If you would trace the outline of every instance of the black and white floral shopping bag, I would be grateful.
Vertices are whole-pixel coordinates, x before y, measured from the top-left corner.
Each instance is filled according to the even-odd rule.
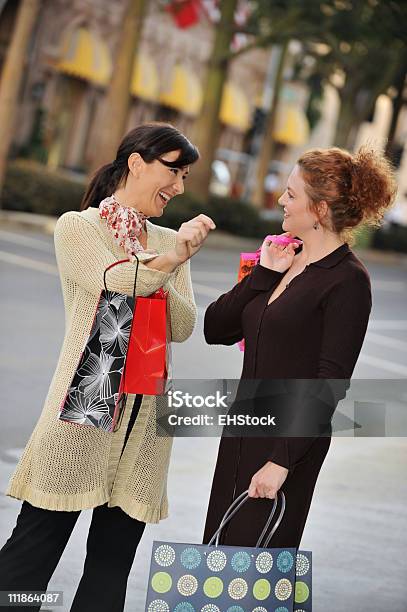
[[[128,260],[120,260],[107,267],[104,273],[104,288],[101,292],[90,334],[69,388],[60,408],[59,419],[71,423],[96,427],[109,432],[116,431],[120,425],[127,397],[121,390],[127,351],[133,319],[137,273],[139,263],[137,259],[133,296],[107,290],[106,273],[114,266],[123,263],[128,263]]]

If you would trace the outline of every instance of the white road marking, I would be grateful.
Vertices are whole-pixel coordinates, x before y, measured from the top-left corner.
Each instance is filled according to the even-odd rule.
[[[368,365],[403,376],[403,377],[407,377],[407,367],[397,363],[384,359],[375,357],[362,353],[359,357],[359,361],[367,365]]]
[[[35,238],[8,231],[0,230],[0,239],[13,244],[17,244],[21,245],[49,253],[53,253],[54,247],[52,242],[49,243],[45,241]]]
[[[11,449],[7,449],[3,452],[3,456],[4,456],[11,461],[17,463],[21,456],[24,450],[24,448],[9,448]]]
[[[34,270],[53,275],[54,276],[58,276],[58,270],[56,266],[45,262],[41,262],[37,260],[30,259],[24,256],[10,253],[2,251],[0,251],[0,260],[7,263]]]
[[[369,326],[370,340],[382,345],[401,349],[406,350],[407,344],[401,341],[370,333],[370,330],[403,330],[407,329],[407,320],[371,320]],[[16,265],[56,276],[58,276],[58,271],[56,266],[45,262],[36,261],[23,256],[0,251],[0,260],[6,263],[10,263]],[[402,376],[407,376],[407,367],[402,365],[385,359],[379,358],[364,354],[361,354],[359,358],[361,362]],[[218,297],[220,294],[219,290],[205,285],[194,283],[194,289],[196,292],[209,297]],[[203,318],[206,308],[202,307],[198,307],[199,316]]]
[[[208,286],[193,282],[193,288],[195,293],[198,293],[205,296],[213,298],[218,298],[223,292],[224,291]]]
[[[374,319],[369,322],[368,329],[371,330],[378,330],[382,331],[383,330],[396,331],[407,330],[407,320],[374,320]]]
[[[378,290],[388,291],[401,292],[401,293],[407,291],[407,283],[402,281],[372,280],[372,287],[373,291]]]
[[[369,331],[366,337],[367,340],[372,342],[381,346],[387,347],[402,351],[407,351],[407,342],[397,339],[389,337]]]

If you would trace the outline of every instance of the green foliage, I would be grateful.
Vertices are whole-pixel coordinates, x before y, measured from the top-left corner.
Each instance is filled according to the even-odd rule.
[[[266,221],[260,218],[257,210],[249,203],[233,199],[211,196],[208,204],[203,204],[191,194],[185,194],[176,198],[167,208],[163,217],[154,220],[154,223],[177,229],[184,222],[201,213],[208,215],[213,219],[218,229],[233,234],[246,237],[262,238],[269,233],[281,233],[281,223],[277,221]]]
[[[20,157],[31,159],[43,164],[47,163],[48,153],[47,148],[44,142],[44,124],[46,115],[46,111],[39,107],[35,112],[34,121],[30,140],[20,149],[19,154]]]
[[[9,164],[2,199],[3,209],[59,216],[69,210],[79,210],[85,184],[58,172],[53,172],[34,162],[19,160]],[[247,202],[212,196],[208,204],[203,204],[190,194],[185,194],[174,199],[168,206],[163,216],[153,220],[156,224],[178,229],[182,223],[201,213],[211,216],[219,229],[232,234],[246,237],[261,238],[270,233],[282,233],[281,221],[266,221],[261,219],[256,209]],[[407,252],[407,227],[392,223],[377,230],[369,227],[361,228],[356,235],[356,248],[372,247],[380,249]]]
[[[372,247],[378,249],[407,253],[407,227],[396,223],[391,223],[387,226],[385,226],[375,231],[372,242]]]
[[[34,162],[25,160],[19,160],[9,164],[2,199],[3,208],[11,210],[58,216],[69,210],[79,210],[85,186],[83,182],[76,181],[62,173],[50,171],[44,166]],[[212,196],[208,204],[203,204],[190,194],[185,194],[174,199],[168,206],[163,216],[152,221],[157,224],[178,229],[182,223],[202,213],[206,214],[213,218],[218,228],[224,231],[241,236],[261,238],[268,233],[281,232],[281,223],[277,222],[272,223],[262,220],[259,216],[257,210],[247,203],[230,199]]]
[[[354,241],[353,247],[360,249],[364,249],[371,248],[374,232],[375,234],[375,228],[366,224],[364,224],[354,229],[352,233]]]
[[[31,212],[41,214],[58,216],[69,210],[79,210],[80,204],[84,191],[85,184],[72,179],[61,173],[48,170],[45,166],[32,161],[24,160],[17,160],[8,165],[2,197],[2,207],[9,210]]]
[[[323,83],[334,84],[332,75],[338,71],[344,73],[345,81],[343,87],[335,85],[342,102],[335,140],[336,145],[350,148],[353,144],[352,133],[357,126],[368,118],[374,108],[377,97],[391,86],[395,86],[399,67],[405,59],[405,41],[407,34],[407,3],[358,0],[341,0],[333,3],[327,2],[321,4],[321,13],[320,32],[316,37],[300,37],[304,45],[304,62],[299,77],[307,81],[313,76],[323,79]],[[309,61],[313,58],[314,64]]]
[[[377,97],[391,86],[395,86],[399,67],[406,58],[407,18],[407,3],[398,1],[368,0],[295,0],[256,0],[251,3],[252,11],[246,30],[253,35],[249,48],[258,46],[265,47],[291,40],[301,41],[302,45],[297,64],[293,66],[293,78],[309,84],[311,92],[307,114],[311,127],[316,123],[319,117],[320,94],[313,78],[319,79],[321,87],[327,83],[336,86],[342,102],[335,142],[338,146],[353,147],[352,134],[360,123],[366,120],[374,107]],[[337,71],[345,75],[345,86],[339,86],[331,79]],[[352,107],[350,113],[346,103],[352,99]]]

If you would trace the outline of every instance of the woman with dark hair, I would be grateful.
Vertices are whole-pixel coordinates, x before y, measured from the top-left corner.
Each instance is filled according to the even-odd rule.
[[[363,223],[378,224],[395,199],[396,185],[393,171],[388,161],[379,153],[363,148],[353,155],[336,147],[326,150],[312,150],[302,154],[288,179],[287,188],[278,201],[284,208],[283,230],[287,236],[302,239],[302,248],[296,253],[293,243],[283,247],[266,239],[262,245],[260,262],[246,278],[208,307],[205,317],[204,331],[207,343],[230,345],[245,339],[242,386],[258,382],[261,390],[277,378],[287,393],[269,397],[266,407],[270,413],[285,418],[285,405],[293,422],[308,426],[313,422],[316,428],[295,430],[293,436],[257,437],[225,437],[221,439],[205,527],[204,543],[209,541],[232,501],[247,489],[250,498],[222,533],[221,543],[227,545],[254,546],[263,528],[278,490],[285,493],[286,507],[283,520],[268,545],[274,547],[299,547],[318,475],[330,445],[332,429],[330,421],[338,401],[344,397],[364,340],[372,304],[369,273],[348,245],[353,242],[352,229]],[[255,404],[259,404],[259,394],[256,390]]]
[[[156,523],[168,515],[166,484],[172,439],[156,436],[156,398],[152,396],[128,395],[120,426],[114,433],[93,427],[75,425],[58,419],[59,410],[69,387],[91,329],[106,267],[120,260],[129,259],[108,271],[108,289],[132,296],[137,259],[139,259],[136,294],[144,297],[163,287],[168,293],[172,342],[183,342],[191,335],[196,321],[196,310],[191,283],[189,260],[201,247],[215,223],[204,214],[182,224],[178,232],[152,224],[147,218],[161,216],[173,197],[184,192],[184,181],[199,156],[197,149],[174,126],[154,123],[140,126],[128,133],[120,145],[115,160],[97,171],[85,194],[80,212],[67,212],[58,219],[55,230],[55,245],[66,313],[66,331],[59,359],[42,412],[8,487],[7,495],[24,501],[13,533],[0,552],[0,591],[45,591],[82,509],[93,508],[84,571],[71,608],[74,612],[114,612],[123,610],[128,576],[146,523]],[[95,379],[102,381],[104,371],[94,371]],[[40,610],[40,603],[31,609]]]

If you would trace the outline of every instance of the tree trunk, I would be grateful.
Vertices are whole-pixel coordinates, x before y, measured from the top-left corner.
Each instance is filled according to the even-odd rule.
[[[358,129],[362,122],[366,121],[370,113],[374,110],[377,99],[379,95],[386,91],[392,82],[393,77],[391,72],[387,71],[386,75],[374,84],[367,93],[363,82],[357,76],[351,77],[347,76],[347,81],[343,89],[339,91],[341,103],[336,129],[334,144],[339,147],[346,148],[349,150],[353,149],[357,137]],[[357,100],[362,92],[364,96],[363,103]],[[355,69],[356,76],[360,72]]]
[[[100,121],[98,131],[99,135],[94,157],[92,161],[92,170],[96,170],[101,165],[115,159],[117,148],[124,134],[130,103],[130,88],[134,62],[140,38],[140,34],[144,15],[147,4],[146,0],[128,0],[127,10],[124,12],[120,36],[115,58],[113,73],[103,106],[102,117]]]
[[[401,110],[404,104],[404,91],[407,74],[407,59],[405,59],[404,63],[401,65],[394,84],[397,90],[397,94],[392,104],[393,108],[393,112],[388,134],[388,138],[385,151],[387,156],[391,156],[393,149],[397,125]]]
[[[281,51],[281,55],[279,61],[273,89],[273,95],[269,111],[266,118],[262,141],[257,163],[256,180],[254,191],[251,200],[256,207],[262,208],[264,204],[264,196],[265,192],[264,187],[266,177],[268,173],[268,167],[273,156],[274,142],[274,137],[273,137],[282,82],[284,63],[287,55],[288,43],[285,43]]]
[[[14,132],[16,115],[18,108],[18,97],[24,70],[27,48],[29,44],[40,6],[40,0],[21,0],[11,40],[3,68],[0,87],[0,124],[1,128],[0,151],[0,192],[3,186],[8,155]]]
[[[221,4],[221,20],[216,29],[214,45],[204,86],[204,93],[202,109],[194,127],[194,139],[200,151],[201,158],[194,169],[189,180],[189,189],[204,202],[208,200],[211,177],[211,168],[215,155],[220,132],[220,122],[219,117],[223,88],[227,76],[228,62],[225,58],[229,51],[232,38],[232,31],[234,23],[234,15],[238,0],[224,0]]]
[[[355,92],[345,91],[340,93],[340,107],[334,140],[334,146],[347,149],[352,131],[355,125],[355,107],[354,103],[355,97]]]

